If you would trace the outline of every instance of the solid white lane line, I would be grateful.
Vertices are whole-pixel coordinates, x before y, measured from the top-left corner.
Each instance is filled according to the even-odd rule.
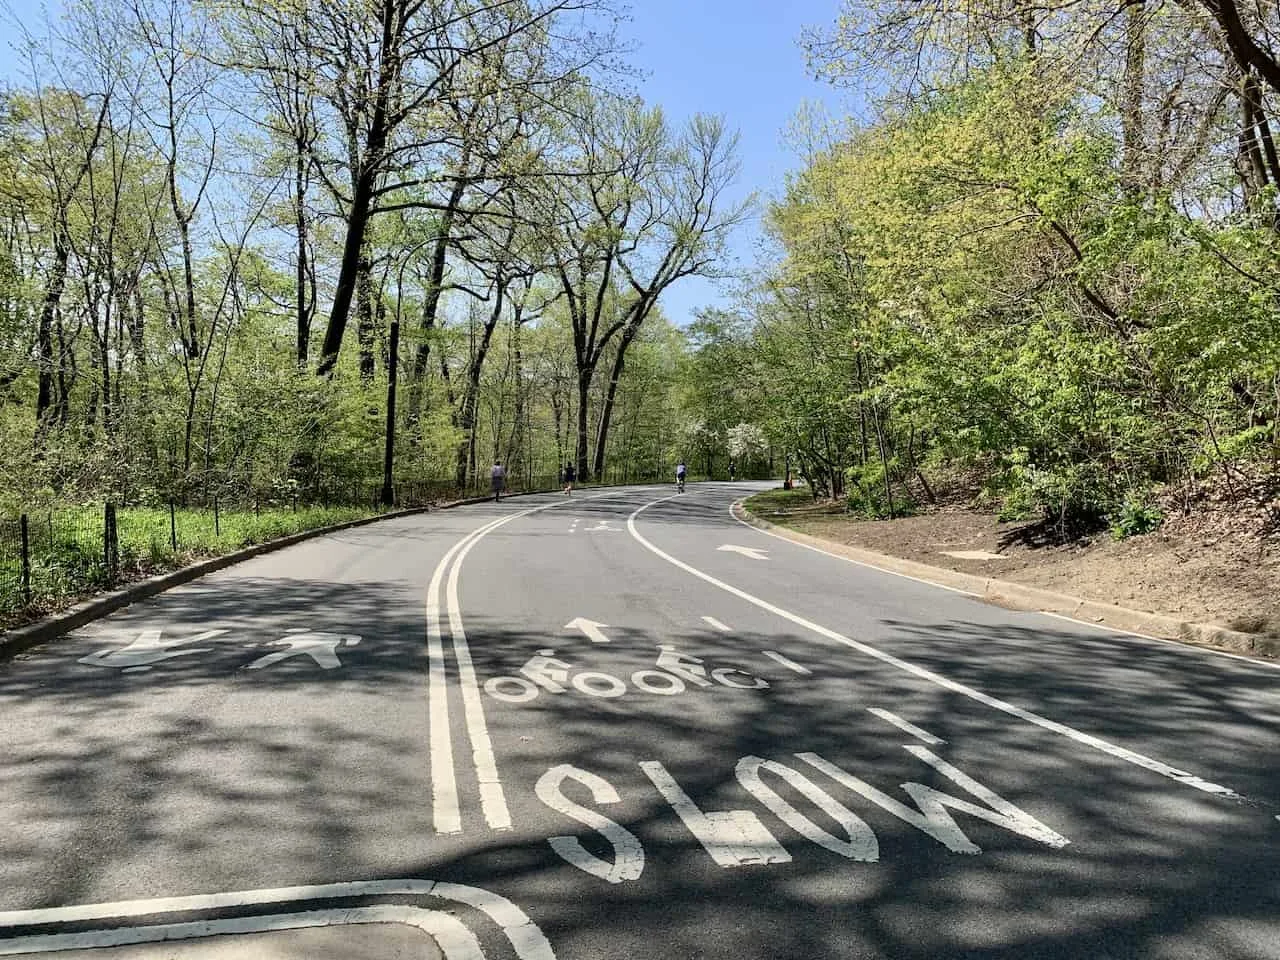
[[[458,599],[458,582],[462,564],[469,552],[485,533],[502,524],[494,524],[473,538],[459,554],[450,572],[447,589],[447,600],[454,653],[458,665],[459,683],[463,700],[464,713],[480,790],[482,811],[489,826],[494,829],[507,830],[512,829],[512,823],[497,769],[496,761],[484,714],[479,687],[469,649]]]
[[[215,910],[276,903],[298,905],[302,902],[350,897],[409,895],[430,896],[477,909],[501,929],[522,960],[556,960],[549,943],[539,929],[521,909],[505,897],[478,887],[421,879],[397,879],[336,883],[250,890],[215,894],[162,898],[0,912],[0,929],[36,925],[122,919],[186,911]],[[351,908],[340,913],[350,913],[361,908]]]
[[[684,571],[752,604],[819,635],[860,652],[934,684],[1092,748],[1207,793],[1234,799],[1246,799],[1229,788],[1206,780],[1195,775],[986,694],[861,642],[852,639],[752,595],[689,565],[658,548],[639,533],[635,521],[638,515],[651,507],[675,498],[669,496],[642,506],[632,513],[628,520],[628,529],[635,539],[656,555]]]
[[[890,711],[875,707],[867,708],[869,712],[928,744],[933,745],[941,745],[946,743],[945,739],[940,738],[905,720]]]
[[[812,671],[805,667],[774,651],[764,650],[763,654],[785,667],[801,675],[811,675]]]
[[[428,672],[429,767],[432,787],[432,809],[433,823],[437,833],[456,833],[462,830],[449,717],[447,678],[440,619],[440,588],[446,569],[466,538],[452,547],[439,562],[434,571],[428,589],[426,605]]]
[[[715,618],[707,616],[702,616],[703,621],[707,623],[714,628],[722,632],[728,633],[732,632],[731,628]]]

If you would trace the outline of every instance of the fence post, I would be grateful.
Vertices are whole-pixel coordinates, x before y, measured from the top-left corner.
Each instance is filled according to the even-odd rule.
[[[176,554],[177,548],[176,525],[175,506],[172,497],[169,502],[170,521],[171,533],[171,548]]]
[[[27,514],[22,514],[19,521],[21,545],[21,584],[23,601],[24,605],[30,605],[31,601],[30,574],[30,558],[29,523]]]
[[[104,524],[104,564],[106,568],[109,582],[114,583],[117,577],[119,557],[117,520],[115,504],[108,501],[105,505]]]

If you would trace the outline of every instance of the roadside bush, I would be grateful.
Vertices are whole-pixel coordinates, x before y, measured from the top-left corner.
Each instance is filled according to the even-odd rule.
[[[1164,518],[1163,512],[1144,495],[1132,495],[1127,497],[1119,510],[1108,518],[1112,537],[1118,541],[1133,536],[1144,535],[1153,531],[1160,526]]]

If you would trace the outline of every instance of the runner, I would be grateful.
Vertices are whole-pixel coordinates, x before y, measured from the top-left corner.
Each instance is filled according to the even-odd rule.
[[[505,470],[500,461],[495,460],[491,472],[491,484],[495,502],[499,501],[505,485]]]

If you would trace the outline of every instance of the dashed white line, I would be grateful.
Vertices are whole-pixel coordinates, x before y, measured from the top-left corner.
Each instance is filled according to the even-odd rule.
[[[812,671],[805,667],[774,651],[764,650],[763,654],[783,666],[801,675],[811,675]]]
[[[766,601],[716,578],[668,554],[642,536],[636,526],[636,517],[645,510],[675,498],[667,497],[647,503],[636,510],[628,517],[628,528],[632,537],[656,555],[682,570],[756,606],[817,634],[946,689],[1112,756],[1207,793],[1237,800],[1246,799],[1229,788],[1206,780],[1196,775],[1024,709],[901,659],[868,644],[852,639]]]
[[[708,616],[703,616],[702,620],[714,628],[722,632],[728,633],[732,632],[731,628],[715,618]]]
[[[941,745],[946,743],[945,739],[940,738],[905,720],[890,711],[875,707],[867,708],[869,712],[928,744],[933,745]]]

